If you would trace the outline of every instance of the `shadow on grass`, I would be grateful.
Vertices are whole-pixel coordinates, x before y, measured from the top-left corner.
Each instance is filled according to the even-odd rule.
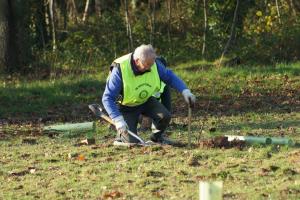
[[[289,113],[300,110],[300,102],[299,98],[300,94],[300,91],[291,96],[289,96],[282,94],[278,94],[277,96],[273,96],[263,95],[259,97],[252,97],[242,96],[237,98],[235,97],[229,98],[227,97],[223,99],[215,101],[211,101],[211,106],[208,107],[208,112],[209,111],[216,114],[221,113],[224,115],[239,115],[245,113],[251,112],[262,113]],[[202,105],[203,109],[207,108],[205,105]]]
[[[300,91],[296,83],[292,89],[286,86],[280,86],[281,82],[272,87],[262,87],[265,85],[272,84],[273,79],[268,82],[256,83],[255,75],[258,75],[263,81],[264,75],[269,76],[276,73],[286,74],[290,77],[280,76],[282,83],[288,80],[299,81],[297,77],[300,73],[299,64],[262,67],[239,66],[232,68],[228,67],[219,69],[215,69],[209,64],[200,62],[195,64],[191,63],[178,68],[185,70],[194,72],[190,76],[200,77],[190,83],[195,83],[194,91],[198,98],[196,106],[193,110],[193,113],[198,116],[210,115],[221,116],[239,115],[250,112],[261,113],[287,113],[300,111]],[[89,116],[89,111],[87,107],[88,103],[101,103],[101,96],[105,83],[104,79],[100,81],[95,78],[85,79],[69,78],[64,81],[58,81],[55,83],[47,82],[32,84],[27,84],[11,87],[0,88],[0,119],[19,119],[29,121],[40,118],[44,121],[75,121],[81,119],[87,119]],[[178,97],[174,96],[172,101],[174,114],[179,116],[186,115],[187,111],[187,107],[183,100],[181,95],[177,93]],[[253,83],[258,84],[251,88],[246,85],[249,83],[229,82],[229,88],[225,87],[227,79],[235,80],[240,77],[247,78]],[[196,76],[198,72],[203,72],[205,71],[211,71],[211,82],[200,82],[201,75]],[[212,96],[213,91],[208,91],[216,85],[217,97]],[[217,73],[221,75],[222,79],[214,79]],[[254,78],[249,75],[250,74],[254,75]]]
[[[229,75],[227,76],[233,75],[238,73],[241,74],[256,74],[260,75],[265,74],[287,74],[293,76],[299,76],[300,74],[300,61],[299,63],[287,64],[279,64],[275,66],[262,66],[248,65],[250,66],[240,65],[228,66],[219,68],[215,65],[214,64],[201,61],[200,62],[198,61],[199,62],[194,62],[183,64],[182,64],[178,67],[175,69],[182,70],[187,70],[190,72],[211,71],[214,73],[219,72],[224,75]]]
[[[101,103],[101,94],[105,83],[97,80],[93,78],[94,79],[78,79],[63,81],[58,81],[54,83],[48,82],[29,84],[24,84],[27,86],[19,86],[0,88],[0,119],[14,120],[31,121],[38,119],[41,121],[55,121],[59,120],[63,122],[66,121],[74,121],[89,118],[89,113],[88,104],[95,102]]]
[[[287,113],[300,111],[300,82],[299,78],[300,72],[300,63],[286,65],[282,64],[275,66],[243,66],[216,68],[212,66],[197,64],[195,65],[191,64],[183,68],[187,73],[186,77],[191,77],[190,72],[194,74],[195,79],[188,82],[192,86],[192,90],[197,97],[197,102],[194,110],[199,116],[208,115],[213,115],[218,116],[223,115],[227,116],[234,115],[239,115],[250,112],[261,113]],[[173,108],[174,113],[180,115],[187,113],[187,106],[182,100],[181,94],[174,97]]]
[[[218,128],[225,132],[233,130],[249,129],[253,130],[254,129],[276,129],[280,130],[280,129],[292,127],[296,128],[296,127],[300,128],[300,124],[299,121],[295,120],[291,120],[277,121],[273,120],[275,121],[261,122],[255,123],[251,122],[247,123],[243,123],[231,124],[222,125]]]
[[[228,116],[245,114],[250,112],[259,113],[283,113],[300,112],[300,90],[294,92],[292,96],[284,93],[285,92],[276,94],[278,95],[270,96],[267,94],[262,95],[258,97],[251,97],[246,95],[237,97],[233,96],[222,96],[217,99],[209,96],[203,97],[198,97],[196,105],[192,111],[198,116],[203,116],[207,115],[214,116]],[[172,104],[173,106],[173,113],[177,115],[186,115],[187,111],[187,105],[183,101],[181,96],[177,96]]]

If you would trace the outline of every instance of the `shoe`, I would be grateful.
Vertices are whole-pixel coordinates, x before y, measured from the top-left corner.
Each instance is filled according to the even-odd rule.
[[[180,143],[176,141],[174,141],[164,136],[164,134],[152,134],[150,138],[151,140],[152,141],[156,143],[164,144],[169,145],[176,146]]]
[[[134,137],[127,133],[125,134],[121,134],[117,133],[117,135],[115,139],[115,141],[117,141],[125,143],[140,143],[140,141]]]

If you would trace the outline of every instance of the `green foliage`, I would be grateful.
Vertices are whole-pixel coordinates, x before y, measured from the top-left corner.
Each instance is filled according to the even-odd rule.
[[[12,3],[15,14],[15,23],[18,30],[16,34],[18,48],[19,65],[23,66],[21,72],[30,73],[44,71],[54,71],[61,69],[97,67],[110,64],[113,59],[124,54],[128,53],[130,47],[127,23],[125,16],[125,7],[124,2],[105,1],[101,3],[100,15],[96,14],[95,2],[91,1],[88,14],[88,19],[85,23],[81,20],[85,5],[84,1],[75,0],[78,14],[75,18],[69,7],[65,7],[64,2],[56,2],[54,9],[58,49],[53,53],[52,48],[52,29],[49,17],[49,7],[37,0],[31,0],[24,4]],[[202,52],[204,28],[204,10],[202,1],[188,0],[180,1],[128,1],[128,21],[131,27],[133,46],[151,42],[157,48],[157,52],[167,58],[170,63],[183,62],[202,58]],[[231,45],[229,49],[227,57],[239,57],[243,63],[253,63],[267,64],[279,62],[299,61],[300,54],[299,49],[300,22],[298,18],[299,12],[296,7],[283,0],[278,0],[278,8],[275,2],[271,2],[255,0],[256,1],[240,1],[235,34]],[[219,58],[229,37],[236,4],[235,0],[226,1],[214,0],[207,2],[207,16],[206,51],[203,57],[207,60],[214,60]]]
[[[108,65],[113,59],[116,55],[120,55],[123,53],[122,51],[127,44],[126,40],[118,40],[118,38],[126,38],[126,36],[122,30],[125,30],[123,23],[119,16],[106,13],[100,18],[95,18],[95,23],[84,25],[78,26],[71,29],[67,36],[66,40],[62,41],[59,46],[61,55],[64,59],[63,65],[66,65],[68,67],[73,67],[74,63],[80,62],[87,65],[93,65],[100,66],[105,64]]]
[[[299,40],[300,31],[299,27],[300,25],[298,20],[293,17],[289,17],[291,10],[288,6],[286,2],[281,2],[282,4],[280,8],[281,15],[279,17],[275,3],[269,3],[257,9],[258,8],[251,9],[246,18],[244,26],[244,31],[245,33],[244,38],[246,39],[245,44],[242,52],[243,56],[249,60],[254,60],[261,63],[274,63],[282,61],[294,61],[298,59],[300,54],[299,49],[300,45]]]

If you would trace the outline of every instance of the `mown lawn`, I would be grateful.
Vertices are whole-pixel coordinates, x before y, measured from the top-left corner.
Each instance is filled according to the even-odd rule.
[[[98,122],[95,135],[96,145],[76,145],[80,140],[85,138],[84,134],[73,137],[61,135],[50,137],[41,133],[41,127],[48,124],[74,121],[79,122],[94,120],[86,105],[99,101],[105,80],[103,72],[75,77],[69,77],[53,82],[46,80],[2,84],[0,91],[1,106],[0,159],[0,199],[198,199],[199,191],[199,181],[223,180],[223,199],[300,199],[300,151],[299,147],[253,145],[242,148],[214,148],[198,145],[202,141],[212,137],[226,134],[288,137],[299,143],[300,123],[300,64],[260,67],[226,67],[217,69],[200,61],[177,66],[174,70],[183,77],[197,95],[198,101],[193,111],[192,130],[194,148],[181,147],[159,146],[133,148],[117,147],[111,146],[114,134],[104,122]],[[174,94],[173,110],[174,116],[168,132],[172,138],[187,142],[187,108],[179,94]],[[26,138],[34,139],[35,143],[26,143]],[[149,135],[147,131],[143,136],[146,140]]]

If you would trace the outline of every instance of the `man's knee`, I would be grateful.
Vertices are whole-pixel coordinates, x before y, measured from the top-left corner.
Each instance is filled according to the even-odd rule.
[[[161,130],[166,129],[169,124],[171,119],[171,115],[170,112],[163,112],[165,113],[160,113],[159,116],[160,118],[157,125],[157,129]]]
[[[164,117],[167,123],[169,124],[171,119],[171,113],[170,112],[166,112],[164,115]]]

